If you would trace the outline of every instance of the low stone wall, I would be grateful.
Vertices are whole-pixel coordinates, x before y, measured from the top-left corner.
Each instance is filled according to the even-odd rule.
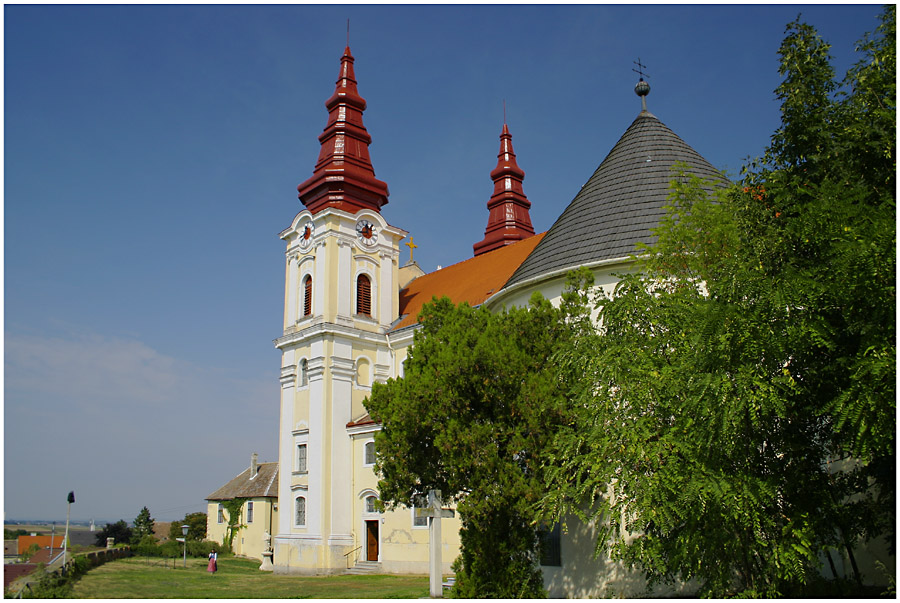
[[[112,560],[131,556],[132,554],[130,547],[123,547],[121,548],[113,548],[96,551],[82,555],[90,561],[90,569]]]

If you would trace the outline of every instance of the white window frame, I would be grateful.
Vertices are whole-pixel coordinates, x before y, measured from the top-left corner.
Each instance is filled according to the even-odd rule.
[[[306,528],[308,519],[307,514],[307,497],[303,495],[297,495],[294,500],[294,505],[293,526],[299,528]],[[298,513],[300,502],[302,500],[303,512],[303,523],[298,522]]]
[[[309,362],[307,358],[302,358],[298,363],[297,380],[299,390],[300,389],[304,389],[309,387]]]
[[[248,524],[253,523],[253,519],[254,507],[253,501],[247,501],[247,508],[246,515]]]
[[[416,517],[416,508],[426,508],[424,507],[418,507],[414,504],[411,510],[411,523],[412,529],[419,530],[424,529],[428,529],[429,525],[428,518],[420,518]],[[421,525],[417,525],[417,520],[424,520],[424,523]]]
[[[217,524],[223,524],[224,522],[224,506],[222,503],[218,503],[217,508]]]
[[[364,513],[369,514],[376,514],[378,513],[377,509],[375,505],[377,501],[377,496],[373,494],[370,494],[364,497]],[[371,510],[369,507],[371,500]]]
[[[375,463],[375,439],[368,439],[363,445],[363,467],[374,467]],[[372,461],[370,464],[368,461],[368,450],[370,443],[372,447]]]
[[[297,444],[296,453],[296,472],[302,474],[308,473],[308,444],[305,442],[301,442]],[[301,455],[301,450],[303,451]]]

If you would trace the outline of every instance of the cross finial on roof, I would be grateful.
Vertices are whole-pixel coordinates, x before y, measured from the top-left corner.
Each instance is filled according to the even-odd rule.
[[[640,62],[640,57],[638,60],[634,62],[639,68],[631,70],[639,74],[640,78],[639,82],[635,87],[635,93],[641,97],[642,105],[642,112],[647,112],[646,97],[649,93],[650,87],[648,83],[644,81],[644,77],[650,77],[642,71],[647,67]]]
[[[404,244],[409,247],[410,253],[410,258],[409,262],[412,263],[413,261],[413,250],[419,246],[415,244],[414,244],[412,235],[409,242]]]
[[[640,57],[638,60],[634,62],[638,67],[638,69],[633,69],[631,70],[639,74],[641,82],[645,76],[649,78],[649,75],[647,75],[642,71],[647,67],[640,62]]]

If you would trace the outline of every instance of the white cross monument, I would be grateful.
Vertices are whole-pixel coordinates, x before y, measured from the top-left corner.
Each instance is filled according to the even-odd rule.
[[[429,517],[430,561],[430,597],[435,598],[442,598],[442,551],[441,518],[454,518],[454,510],[441,508],[441,492],[437,490],[430,490],[428,494],[428,508],[417,508],[415,512],[417,517]]]

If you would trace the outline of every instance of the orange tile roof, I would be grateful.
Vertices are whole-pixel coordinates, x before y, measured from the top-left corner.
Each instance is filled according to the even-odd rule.
[[[401,318],[394,326],[392,331],[417,324],[418,315],[423,305],[436,297],[440,298],[446,295],[455,305],[464,301],[473,306],[479,305],[500,289],[540,241],[546,233],[542,233],[469,259],[422,276],[414,280],[400,292],[399,313]]]
[[[51,547],[55,548],[62,545],[64,538],[64,533],[52,535],[19,535],[17,541],[18,553],[22,554],[28,550],[32,545],[36,544],[40,549]]]

